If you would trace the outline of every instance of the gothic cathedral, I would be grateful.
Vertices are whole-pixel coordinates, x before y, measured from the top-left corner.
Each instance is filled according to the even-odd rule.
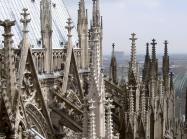
[[[0,139],[186,139],[185,134],[187,134],[186,126],[176,122],[175,113],[175,95],[173,79],[173,74],[170,69],[168,50],[168,42],[164,41],[164,50],[162,72],[160,75],[156,50],[157,43],[154,38],[151,43],[147,43],[146,52],[143,71],[140,71],[136,56],[136,34],[132,33],[130,38],[131,44],[131,55],[128,67],[128,80],[123,79],[119,80],[117,75],[117,60],[115,54],[115,45],[113,45],[109,76],[104,76],[102,44],[103,40],[103,23],[100,11],[100,0],[92,0],[92,16],[90,24],[88,21],[88,14],[86,9],[84,0],[80,0],[79,4],[77,28],[74,24],[62,0],[56,0],[56,2],[49,0],[8,0],[0,2],[1,13],[0,18],[1,33],[2,33],[0,48]],[[148,53],[151,46],[152,54]],[[183,133],[178,129],[183,127]]]

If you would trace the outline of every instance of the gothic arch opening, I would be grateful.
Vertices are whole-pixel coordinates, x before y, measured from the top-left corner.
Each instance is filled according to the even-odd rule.
[[[150,117],[150,139],[154,139],[154,114],[152,110]]]
[[[29,127],[32,127],[28,130],[32,130],[36,132],[42,136],[46,138],[50,138],[48,137],[50,130],[47,123],[45,118],[41,112],[35,106],[31,104],[27,104],[25,108],[26,108],[26,112],[27,118],[29,125]]]
[[[133,130],[130,124],[129,125],[127,132],[126,137],[125,139],[133,139],[134,137]]]

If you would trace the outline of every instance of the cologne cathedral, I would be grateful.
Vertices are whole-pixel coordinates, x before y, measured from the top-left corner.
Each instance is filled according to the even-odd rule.
[[[169,65],[168,42],[164,41],[163,64],[160,72],[156,51],[157,44],[155,38],[147,45],[143,71],[140,71],[136,57],[136,34],[132,33],[130,38],[131,44],[131,54],[128,67],[128,80],[119,80],[117,76],[117,67],[118,67],[113,45],[109,76],[104,76],[102,44],[103,38],[103,22],[100,13],[100,4],[99,0],[89,0],[92,4],[92,16],[90,24],[88,21],[88,16],[84,0],[80,0],[78,12],[78,20],[76,28],[62,0],[4,0],[0,2],[0,35],[2,33],[0,47],[0,139],[186,139],[187,129],[187,124],[180,122],[175,117],[175,95],[173,79],[173,75],[170,71]],[[151,47],[152,53],[148,53]]]

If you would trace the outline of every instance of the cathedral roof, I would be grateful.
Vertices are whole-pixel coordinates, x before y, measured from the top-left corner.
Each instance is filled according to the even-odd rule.
[[[187,83],[187,72],[185,73],[181,73],[176,75],[174,82],[175,85],[176,95],[178,95],[182,97],[182,93],[184,93],[186,89]]]
[[[29,13],[30,13],[31,21],[28,28],[29,28],[29,36],[30,42],[33,48],[41,48],[41,35],[40,14],[40,0],[4,0],[0,2],[0,20],[11,19],[9,20],[14,20],[16,21],[15,26],[13,29],[14,38],[13,36],[14,44],[16,48],[20,43],[22,39],[22,26],[20,22],[21,15],[19,14],[21,13],[23,8],[27,8]],[[66,24],[67,18],[71,17],[70,16],[64,3],[63,0],[53,0],[52,3],[52,19],[53,39],[52,37],[53,43],[53,48],[59,48],[63,47],[62,45],[63,43],[64,45],[67,40],[67,32],[65,28]],[[76,29],[73,29],[72,34],[73,32],[73,43],[76,44],[77,38],[77,33]],[[3,30],[4,29],[0,28],[0,34],[1,34],[3,34]],[[2,35],[0,35],[0,40],[2,43],[3,38]]]

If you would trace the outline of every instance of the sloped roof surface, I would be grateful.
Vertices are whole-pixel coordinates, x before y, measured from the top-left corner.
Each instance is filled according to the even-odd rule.
[[[29,13],[30,13],[31,22],[29,24],[29,36],[31,45],[35,48],[39,48],[41,47],[37,42],[41,39],[41,35],[40,14],[40,0],[0,0],[0,20],[10,19],[11,20],[16,20],[16,23],[12,30],[13,30],[14,37],[13,38],[14,42],[14,46],[17,47],[22,39],[22,25],[20,21],[21,16],[20,13],[21,13],[23,8],[27,8]],[[52,0],[52,10],[53,26],[52,24],[53,32],[53,48],[59,48],[63,47],[60,44],[62,41],[64,45],[67,39],[67,32],[65,28],[67,19],[68,18],[70,17],[65,5],[64,4],[63,0]],[[75,28],[74,27],[73,34],[73,42],[75,45],[77,38],[77,33]],[[0,29],[0,34],[4,32],[2,26]],[[3,39],[2,35],[0,35],[0,41],[1,43]]]
[[[183,73],[176,74],[178,75],[176,76],[174,81],[175,87],[176,92],[178,96],[182,97],[183,96],[182,93],[185,93],[187,85],[187,72]]]

